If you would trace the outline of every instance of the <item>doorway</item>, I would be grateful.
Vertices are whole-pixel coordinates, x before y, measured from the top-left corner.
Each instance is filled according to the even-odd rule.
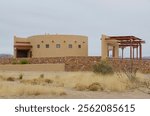
[[[29,54],[29,50],[17,50],[17,56],[16,54],[17,58],[28,58]]]

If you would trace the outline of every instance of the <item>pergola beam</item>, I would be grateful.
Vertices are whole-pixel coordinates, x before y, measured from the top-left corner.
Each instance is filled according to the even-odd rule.
[[[124,48],[126,47],[130,47],[130,56],[131,60],[133,57],[133,59],[135,58],[139,59],[138,58],[142,59],[142,44],[146,42],[141,39],[134,36],[106,36],[105,40],[108,42],[110,42],[114,40],[115,41],[118,43],[120,49],[121,47],[122,51],[122,60],[124,56]],[[135,49],[136,47],[136,51],[135,53]],[[114,50],[113,53],[114,55]],[[135,54],[136,52],[136,56]]]

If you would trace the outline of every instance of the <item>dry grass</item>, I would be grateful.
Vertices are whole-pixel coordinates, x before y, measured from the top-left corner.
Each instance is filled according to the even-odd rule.
[[[18,84],[20,83],[16,84],[7,82],[1,82],[0,85],[0,96],[30,96],[34,95],[32,96],[43,95],[64,95],[65,92],[64,92],[63,88],[54,87],[50,87],[38,85],[32,85]]]
[[[22,80],[19,82],[25,84],[38,85],[44,85],[53,83],[53,80],[46,78],[47,79],[43,78],[39,77],[40,78],[36,78],[27,80]]]
[[[79,91],[82,91],[87,90],[88,86],[78,83],[77,83],[74,88]]]
[[[139,83],[136,85],[131,82],[130,81],[126,75],[122,73],[120,78],[117,74],[109,75],[98,75],[91,72],[73,72],[71,73],[66,73],[64,74],[51,77],[52,80],[53,78],[54,83],[63,83],[65,88],[75,88],[75,89],[80,91],[87,90],[103,91],[107,90],[112,91],[124,91],[135,88],[135,86],[140,86]],[[138,82],[147,82],[147,80],[145,80],[144,75],[140,73],[137,73],[137,78],[136,78]]]
[[[45,76],[34,78],[30,78],[24,79],[26,78],[21,79],[21,80],[16,77],[17,78],[12,78],[0,76],[0,96],[28,96],[47,95],[59,95],[57,96],[67,95],[67,93],[63,90],[68,89],[80,91],[110,91],[110,92],[114,91],[121,92],[130,90],[141,86],[142,85],[143,87],[150,88],[150,79],[144,77],[144,74],[138,73],[137,74],[136,81],[138,83],[132,83],[126,75],[122,73],[121,73],[119,77],[118,74],[106,75],[102,75],[98,74],[98,75],[92,72],[60,72],[55,73],[48,73],[50,74]]]
[[[90,85],[89,85],[88,89],[91,91],[99,91],[97,90],[103,91],[104,89],[104,85],[103,87],[100,83],[96,82],[94,83],[93,83]]]

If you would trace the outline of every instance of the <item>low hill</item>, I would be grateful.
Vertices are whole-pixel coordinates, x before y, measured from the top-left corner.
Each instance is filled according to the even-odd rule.
[[[12,58],[13,56],[14,55],[8,54],[0,54],[0,58]]]

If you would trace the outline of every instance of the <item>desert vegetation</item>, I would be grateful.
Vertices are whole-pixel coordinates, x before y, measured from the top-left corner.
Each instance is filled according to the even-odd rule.
[[[99,74],[108,75],[109,74],[113,74],[114,72],[112,66],[106,61],[101,61],[101,62],[94,65],[93,68],[93,72]]]
[[[135,68],[131,60],[131,64],[126,67],[121,68],[119,67],[112,67],[108,61],[102,61],[99,63],[94,65],[93,68],[93,72],[49,72],[47,76],[47,74],[43,72],[35,76],[27,77],[30,75],[26,75],[30,72],[23,73],[19,73],[16,75],[5,75],[0,73],[0,97],[8,98],[11,97],[16,97],[18,98],[23,96],[27,97],[28,96],[53,96],[55,97],[60,96],[64,96],[62,97],[68,96],[73,93],[80,92],[81,92],[85,94],[93,92],[92,93],[92,94],[99,93],[113,93],[111,92],[123,93],[136,90],[141,92],[144,94],[149,95],[150,93],[150,78],[145,76],[145,74],[140,73],[136,67]],[[22,64],[26,64],[26,61],[22,61]]]
[[[108,93],[115,92],[119,93],[131,91],[138,90],[144,93],[145,94],[149,94],[150,86],[150,78],[145,78],[145,75],[141,73],[136,73],[135,81],[131,81],[127,74],[123,72],[113,72],[113,74],[105,74],[90,72],[58,72],[54,73],[54,72],[47,75],[46,74],[42,73],[35,77],[27,78],[26,79],[25,74],[19,74],[16,76],[0,76],[0,97],[17,97],[17,98],[23,96],[51,96],[60,96],[64,97],[69,95],[70,91],[75,92],[94,92],[93,95],[96,91],[96,93],[106,92]]]
[[[12,64],[16,65],[14,64],[29,64],[29,61],[25,59],[23,59],[19,61],[15,60],[14,61],[13,59]]]

